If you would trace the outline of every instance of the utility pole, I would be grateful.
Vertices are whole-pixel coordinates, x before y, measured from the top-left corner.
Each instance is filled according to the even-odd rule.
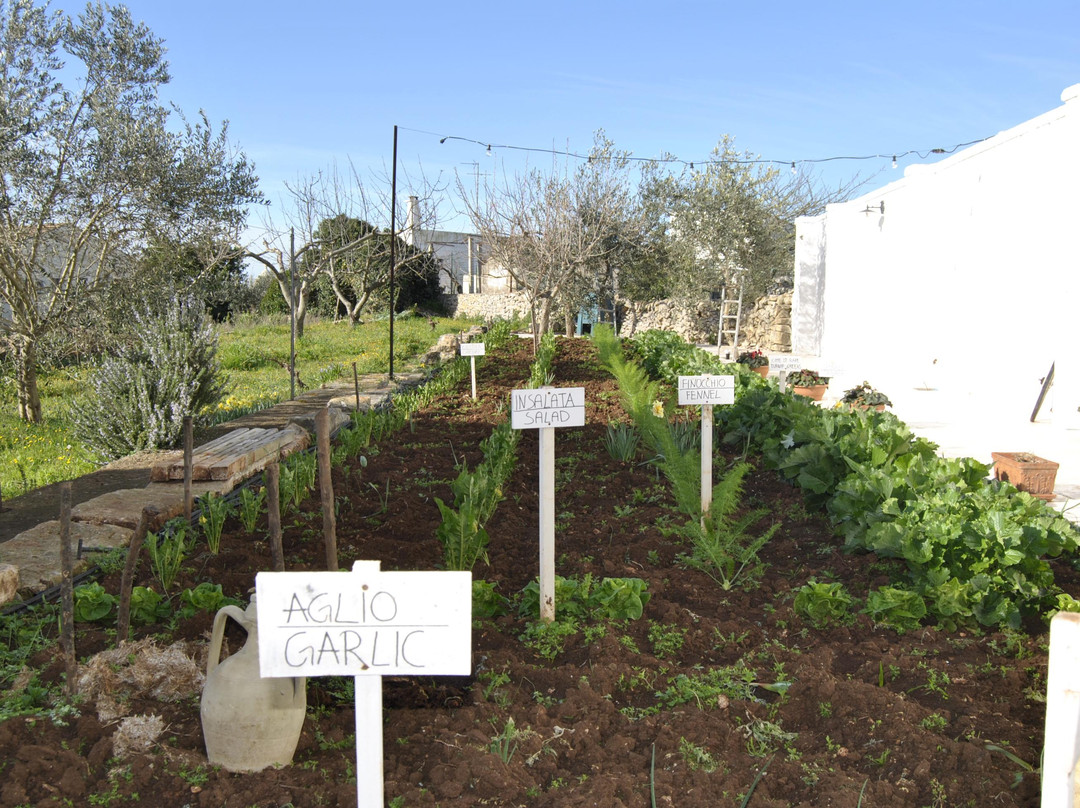
[[[392,381],[394,377],[394,285],[395,281],[396,241],[396,190],[397,156],[398,126],[394,124],[393,136],[392,183],[390,221],[390,263],[389,286],[389,369],[388,378]]]

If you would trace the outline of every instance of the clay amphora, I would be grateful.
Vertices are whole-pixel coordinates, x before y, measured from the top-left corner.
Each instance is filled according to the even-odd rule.
[[[201,700],[201,722],[209,763],[234,772],[253,772],[269,767],[290,764],[298,742],[306,711],[306,681],[305,677],[283,678],[260,678],[256,603],[253,595],[246,612],[233,605],[225,606],[215,615],[207,665],[206,679]],[[242,649],[219,664],[221,646],[226,620],[231,617],[241,624],[249,635]]]

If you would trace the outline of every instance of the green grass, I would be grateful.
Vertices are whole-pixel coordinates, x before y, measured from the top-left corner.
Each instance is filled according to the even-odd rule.
[[[0,494],[9,499],[39,487],[91,473],[101,462],[86,451],[72,432],[65,413],[83,387],[91,369],[87,366],[41,371],[40,383],[44,421],[39,425],[26,424],[17,418],[14,382],[9,364],[4,364],[0,381]],[[242,321],[220,327],[218,356],[228,380],[228,396],[213,410],[199,414],[199,423],[212,424],[230,420],[288,399],[291,390],[288,370],[290,326],[286,316],[274,320]],[[387,372],[389,361],[388,320],[382,319],[351,328],[347,322],[324,321],[308,318],[303,339],[297,342],[297,372],[306,389],[314,389],[325,383],[339,380],[352,381],[352,362],[360,374]],[[420,354],[427,351],[442,334],[465,330],[474,320],[438,318],[434,330],[426,317],[400,316],[395,321],[395,373],[418,368]]]

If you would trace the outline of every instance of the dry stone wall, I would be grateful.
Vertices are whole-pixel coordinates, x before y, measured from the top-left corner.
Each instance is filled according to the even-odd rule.
[[[720,304],[712,301],[688,305],[668,299],[645,304],[631,303],[627,305],[620,332],[625,337],[651,329],[667,330],[677,333],[688,341],[715,344],[717,338]],[[743,316],[740,331],[739,346],[777,352],[791,352],[791,304],[792,296],[791,291],[762,297]]]
[[[620,324],[620,334],[628,336],[652,329],[671,331],[689,341],[714,344],[717,337],[720,304],[714,300],[690,304],[668,300],[645,303],[629,302],[625,304]],[[744,313],[740,336],[740,346],[778,352],[791,352],[791,312],[792,292],[764,296]],[[479,318],[488,322],[529,316],[529,306],[525,291],[507,293],[443,295],[441,299],[450,315]],[[562,324],[560,318],[553,318],[553,323]]]
[[[487,322],[513,319],[517,317],[529,317],[530,309],[525,291],[505,292],[506,293],[442,295],[441,299],[448,314],[454,316],[479,318]]]
[[[740,342],[766,351],[789,353],[792,349],[791,313],[792,309],[792,292],[788,291],[780,294],[768,295],[759,299],[744,319]]]

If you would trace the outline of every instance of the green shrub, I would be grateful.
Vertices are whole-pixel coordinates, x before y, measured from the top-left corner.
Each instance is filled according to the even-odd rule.
[[[190,297],[171,301],[161,312],[148,307],[134,312],[130,340],[121,345],[114,355],[105,358],[90,380],[88,394],[73,405],[69,414],[77,435],[90,449],[111,460],[138,451],[174,446],[182,434],[183,418],[215,404],[225,394],[216,353],[217,339],[211,322],[199,302]]]

